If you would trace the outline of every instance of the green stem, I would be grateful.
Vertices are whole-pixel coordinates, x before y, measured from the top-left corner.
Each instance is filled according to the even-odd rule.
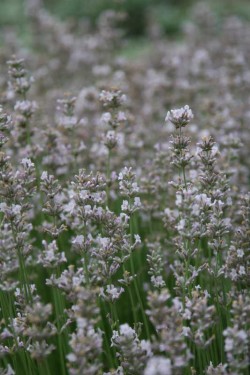
[[[111,158],[111,151],[109,148],[108,150],[107,166],[106,171],[106,180],[107,178],[106,185],[107,183],[106,187],[107,203],[107,207],[109,207],[110,195],[110,178],[111,170],[110,172]]]
[[[138,320],[136,311],[136,307],[133,296],[132,292],[129,285],[128,284],[128,289],[130,301],[130,303],[132,307],[132,309],[133,319],[135,323],[138,323]]]
[[[103,316],[100,323],[102,332],[104,333],[104,354],[106,354],[109,365],[110,366],[114,368],[118,365],[116,360],[114,348],[113,349],[114,353],[112,355],[112,352],[110,344],[108,340],[108,334],[106,328],[106,327],[104,324],[105,320]],[[102,316],[102,310],[104,310],[105,317],[106,319],[107,313],[106,307],[105,303],[102,302],[101,298],[99,298],[99,306],[101,314]],[[113,358],[114,355],[114,360]]]
[[[20,277],[21,281],[24,291],[25,296],[27,303],[31,303],[32,301],[32,296],[29,283],[28,284],[27,272],[26,274],[26,269],[22,253],[20,247],[17,247],[17,250],[19,263]]]
[[[53,288],[53,296],[55,309],[56,317],[56,323],[58,332],[57,334],[58,346],[60,361],[60,366],[61,372],[59,372],[63,375],[66,375],[65,360],[65,352],[64,345],[62,339],[62,334],[60,331],[62,326],[61,319],[61,315],[63,312],[61,308],[60,293],[58,290]]]
[[[134,275],[133,282],[135,290],[136,296],[138,300],[142,316],[144,326],[146,330],[146,334],[148,339],[150,339],[150,332],[147,318],[146,316],[144,307],[142,301],[138,286],[137,280],[135,274],[135,269],[132,253],[130,256],[130,264],[133,277]],[[131,246],[133,245],[133,228],[132,215],[131,215],[129,223],[130,232],[130,236]],[[129,204],[131,205],[131,197],[129,200]]]

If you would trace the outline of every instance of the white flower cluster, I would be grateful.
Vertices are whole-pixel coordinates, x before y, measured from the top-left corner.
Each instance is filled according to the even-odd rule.
[[[104,298],[106,301],[113,302],[117,300],[124,291],[125,290],[121,287],[116,287],[112,284],[107,286],[105,291],[103,287],[100,288],[100,296]]]
[[[51,268],[55,268],[61,264],[67,262],[67,260],[64,252],[60,252],[57,245],[56,241],[54,239],[51,243],[47,243],[44,239],[42,243],[44,247],[44,251],[38,255],[38,263],[43,265],[43,267]]]
[[[162,357],[163,356],[153,356],[155,357],[150,358],[147,364],[146,368],[144,372],[144,375],[170,375],[172,374],[172,370],[171,363],[170,359]]]
[[[99,96],[99,100],[103,103],[103,105],[107,107],[110,106],[118,106],[126,102],[127,99],[125,94],[122,94],[120,90],[114,90],[110,91],[106,90],[102,90]]]
[[[141,202],[140,197],[134,197],[134,201],[129,203],[129,201],[127,200],[123,200],[123,202],[121,208],[123,212],[128,212],[130,214],[134,212],[139,209],[142,205]]]
[[[123,195],[130,197],[133,196],[139,192],[139,188],[137,183],[135,180],[135,175],[131,167],[124,167],[118,176],[119,184],[119,189]],[[139,198],[136,198],[135,202],[138,206]]]
[[[122,338],[132,339],[133,340],[137,338],[137,335],[134,329],[133,329],[126,323],[121,325],[120,326],[119,332],[117,331],[113,331],[112,342],[112,346],[114,346],[114,343],[117,341],[121,341]]]
[[[34,101],[24,100],[22,101],[17,101],[14,108],[15,110],[15,111],[19,112],[23,115],[27,117],[29,117],[34,113],[37,108],[37,103]]]
[[[193,113],[191,109],[190,109],[188,105],[185,105],[185,106],[179,109],[175,109],[168,111],[165,120],[166,122],[169,121],[175,125],[176,129],[183,127],[185,127],[193,118]]]

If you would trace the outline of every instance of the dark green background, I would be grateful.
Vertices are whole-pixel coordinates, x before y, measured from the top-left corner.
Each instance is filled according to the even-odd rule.
[[[167,34],[173,34],[178,33],[184,20],[188,18],[190,7],[202,1],[197,0],[43,0],[44,6],[53,14],[62,19],[70,19],[75,20],[84,18],[89,20],[93,25],[101,12],[106,9],[114,9],[125,10],[128,16],[124,25],[127,35],[142,36],[146,30],[147,16],[154,17],[159,24],[163,32]],[[24,30],[27,22],[25,11],[25,0],[0,0],[0,27],[11,27],[16,28],[19,32]],[[229,14],[236,15],[246,19],[250,20],[250,0],[207,0],[219,18]]]

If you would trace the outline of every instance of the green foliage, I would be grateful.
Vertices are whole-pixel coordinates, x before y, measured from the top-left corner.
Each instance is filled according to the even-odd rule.
[[[250,2],[247,0],[236,1],[230,0],[232,1],[228,1],[226,8],[223,2],[219,2],[213,1],[212,6],[213,10],[217,13],[219,17],[223,17],[227,16],[234,15],[243,19],[250,21]]]
[[[20,26],[24,19],[23,4],[23,0],[10,0],[12,1],[6,0],[1,0],[0,3],[0,26],[3,25],[11,25],[15,24]]]
[[[125,11],[127,14],[127,18],[124,25],[129,34],[138,35],[142,34],[145,30],[146,22],[146,13],[148,6],[153,4],[152,0],[126,0],[122,2],[113,0],[94,0],[90,1],[86,0],[64,0],[63,2],[55,1],[45,0],[46,7],[56,14],[63,18],[73,17],[76,18],[88,18],[93,24],[100,14],[107,9],[111,9]],[[158,0],[153,3],[157,3],[160,1]]]
[[[183,21],[186,17],[187,9],[186,7],[177,7],[173,5],[166,6],[162,5],[161,5],[155,9],[155,16],[159,23],[163,32],[166,34],[170,35],[174,35],[180,32]]]
[[[102,0],[43,0],[45,7],[52,13],[62,19],[69,19],[67,18],[79,19],[84,18],[89,20],[94,25],[97,19],[102,12],[108,9],[126,11],[127,17],[123,25],[128,35],[135,36],[144,36],[147,23],[147,17],[152,15],[156,19],[164,33],[168,35],[175,35],[180,32],[183,21],[187,16],[188,10],[195,2],[195,0]],[[24,30],[26,21],[24,9],[24,0],[1,0],[0,27],[8,25],[17,27],[20,30]],[[228,1],[226,8],[223,3],[214,0],[210,2],[213,8],[220,18],[226,15],[236,15],[246,20],[250,20],[250,10],[249,1],[245,0],[235,1]]]
[[[73,17],[78,18],[84,17],[87,18],[94,23],[102,11],[109,9],[121,10],[126,12],[127,18],[124,24],[125,28],[130,35],[143,35],[146,27],[148,13],[155,13],[158,18],[160,23],[165,31],[167,32],[173,33],[179,30],[180,22],[182,21],[183,13],[183,6],[185,10],[192,1],[185,1],[181,0],[177,3],[170,0],[165,1],[159,0],[126,0],[122,1],[112,0],[94,0],[90,1],[86,0],[65,0],[61,1],[55,0],[45,0],[46,7],[54,13],[63,18]]]

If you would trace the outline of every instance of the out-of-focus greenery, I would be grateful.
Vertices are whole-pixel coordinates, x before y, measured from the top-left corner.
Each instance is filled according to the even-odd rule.
[[[186,19],[189,8],[190,7],[184,6],[177,6],[173,4],[167,4],[169,5],[162,4],[158,4],[160,5],[153,9],[155,19],[157,19],[159,24],[162,31],[168,35],[175,35],[180,31],[182,23]],[[189,6],[190,4],[192,2],[189,2]]]
[[[201,1],[198,0],[43,0],[44,6],[53,14],[62,19],[77,19],[86,18],[94,24],[101,12],[107,9],[114,9],[126,12],[127,18],[124,24],[125,29],[129,35],[142,36],[146,29],[147,22],[149,17],[153,17],[158,23],[162,31],[169,35],[176,35],[180,30],[182,25],[188,14],[190,7]],[[0,0],[0,26],[16,26],[20,31],[24,29],[26,20],[25,13],[25,0]],[[230,14],[239,16],[250,21],[250,0],[206,0],[219,17],[223,17]]]
[[[24,0],[0,0],[0,26],[5,25],[12,25],[16,24],[18,27],[22,21],[23,23],[24,15]]]
[[[147,23],[147,17],[152,11],[156,16],[163,13],[166,17],[159,17],[159,22],[162,22],[163,26],[167,31],[171,32],[174,30],[178,30],[180,23],[180,17],[182,21],[184,19],[179,16],[195,1],[193,0],[180,0],[176,1],[172,0],[90,0],[44,0],[45,5],[50,9],[52,13],[58,14],[61,18],[76,17],[78,18],[87,16],[90,21],[94,22],[102,11],[106,9],[114,9],[124,11],[126,12],[127,16],[124,26],[128,33],[134,35],[141,35],[144,33]]]
[[[221,17],[229,15],[235,15],[241,18],[250,22],[250,1],[248,0],[236,0],[220,1],[212,0],[213,10],[217,13],[219,17]]]

